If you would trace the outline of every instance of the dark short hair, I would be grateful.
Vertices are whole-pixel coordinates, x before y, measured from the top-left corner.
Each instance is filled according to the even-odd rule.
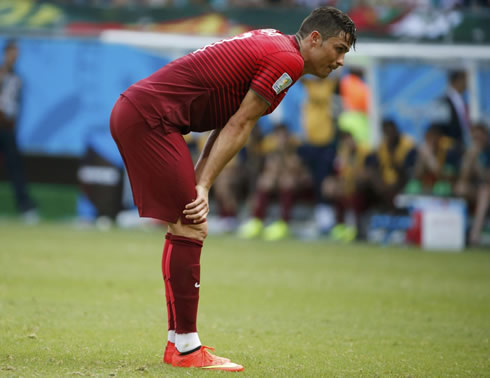
[[[302,39],[314,31],[318,31],[325,40],[329,38],[338,36],[341,32],[345,32],[346,41],[355,48],[356,38],[357,40],[356,29],[354,23],[349,16],[334,7],[324,6],[313,10],[303,21],[298,31],[297,35]]]
[[[289,132],[289,129],[285,123],[280,122],[275,124],[273,130],[276,131],[284,131]]]
[[[5,44],[4,49],[4,51],[6,51],[13,48],[17,48],[17,43],[15,39],[8,39]]]
[[[443,123],[435,122],[431,124],[430,124],[428,128],[426,130],[425,134],[442,134],[443,130],[444,130],[445,124]]]
[[[466,72],[463,70],[453,70],[448,73],[449,78],[449,81],[452,83],[456,82],[458,80],[467,78],[466,77]]]
[[[384,130],[389,129],[393,129],[397,131],[398,131],[398,127],[396,123],[393,119],[387,118],[388,119],[384,119],[382,123],[382,129]]]

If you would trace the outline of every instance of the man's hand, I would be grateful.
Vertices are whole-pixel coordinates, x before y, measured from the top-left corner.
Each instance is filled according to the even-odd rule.
[[[209,189],[205,188],[206,187],[200,185],[196,185],[197,198],[192,202],[186,205],[183,213],[187,219],[191,220],[195,223],[200,223],[206,220],[206,217],[209,212],[209,208],[208,197]]]

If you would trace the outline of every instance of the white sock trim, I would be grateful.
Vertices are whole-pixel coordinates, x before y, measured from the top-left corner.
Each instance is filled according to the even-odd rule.
[[[176,334],[175,330],[169,330],[168,333],[168,341],[174,343],[175,343]]]
[[[177,349],[180,353],[184,353],[197,348],[202,345],[201,344],[197,331],[193,333],[179,334],[175,333],[175,345]]]

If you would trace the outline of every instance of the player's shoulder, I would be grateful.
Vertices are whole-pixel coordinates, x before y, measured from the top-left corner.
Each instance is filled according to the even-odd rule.
[[[252,32],[263,53],[263,59],[268,60],[272,59],[277,62],[279,61],[289,66],[297,67],[298,70],[302,70],[304,62],[299,50],[299,46],[294,35],[287,35],[275,29],[260,29],[252,31]]]
[[[284,34],[276,29],[258,29],[250,32],[252,37],[256,40],[257,43],[262,45],[267,48],[267,53],[272,53],[282,51],[288,52],[299,53],[296,42],[295,41],[294,36]]]

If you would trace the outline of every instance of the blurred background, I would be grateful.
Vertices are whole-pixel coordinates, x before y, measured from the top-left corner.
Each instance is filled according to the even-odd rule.
[[[488,219],[490,159],[490,0],[353,0],[349,1],[295,0],[63,0],[56,1],[4,0],[0,2],[1,87],[0,92],[0,217],[10,219],[19,217],[23,222],[58,221],[105,229],[112,227],[164,227],[155,221],[138,219],[124,166],[109,131],[109,114],[120,93],[173,59],[222,38],[258,28],[273,28],[292,35],[313,7],[332,4],[348,13],[357,25],[359,37],[356,49],[347,55],[345,67],[324,80],[306,76],[291,88],[278,110],[261,119],[247,145],[218,178],[211,194],[210,232],[229,233],[241,238],[261,238],[272,241],[290,237],[308,240],[326,238],[346,243],[359,240],[383,244],[410,244],[439,249],[463,250],[467,245],[490,245],[490,223]],[[186,135],[192,155],[197,157],[207,135]]]

